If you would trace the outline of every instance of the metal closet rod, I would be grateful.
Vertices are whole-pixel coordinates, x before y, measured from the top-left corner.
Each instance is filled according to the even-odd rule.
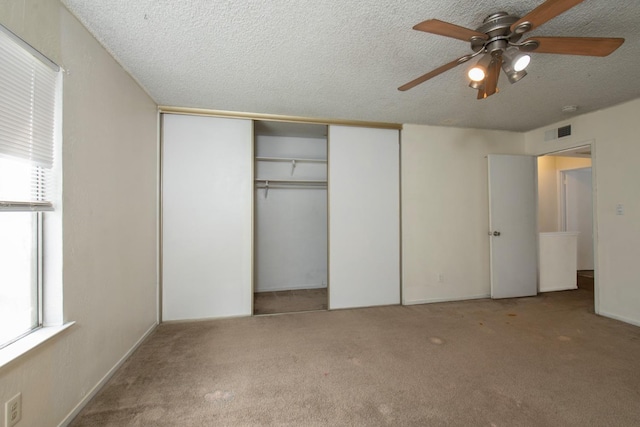
[[[274,187],[282,185],[283,186],[300,186],[319,187],[327,185],[327,181],[323,180],[283,180],[261,179],[256,179],[255,182],[260,188],[265,187]]]
[[[256,161],[280,162],[295,162],[318,163],[327,163],[327,159],[313,158],[304,158],[282,157],[275,157],[257,156]]]
[[[295,188],[299,189],[303,188],[310,189],[327,189],[327,181],[311,180],[278,180],[256,179],[256,188],[264,189],[264,198],[266,199],[268,196],[269,189],[274,188],[285,188],[290,189]]]
[[[259,185],[255,188],[259,189],[263,189],[267,190],[272,189],[327,189],[327,184],[319,185],[310,185],[306,184],[298,185],[292,185],[272,184],[270,185]]]
[[[313,184],[322,185],[327,183],[327,180],[311,179],[256,179],[256,183],[273,184]]]

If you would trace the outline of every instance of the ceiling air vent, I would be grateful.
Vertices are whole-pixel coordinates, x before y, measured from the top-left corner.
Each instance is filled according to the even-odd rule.
[[[555,140],[556,139],[566,137],[571,135],[571,125],[567,125],[559,128],[552,129],[545,131],[544,140],[547,141]]]

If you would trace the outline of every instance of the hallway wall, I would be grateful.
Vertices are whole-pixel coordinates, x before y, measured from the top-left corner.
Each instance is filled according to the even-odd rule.
[[[595,292],[597,313],[634,324],[640,325],[640,272],[637,268],[637,261],[640,257],[640,185],[640,169],[637,164],[640,157],[640,145],[637,141],[640,130],[640,99],[603,110],[579,116],[525,133],[526,151],[534,155],[582,145],[592,141],[592,158],[595,171],[596,237],[596,287]],[[568,123],[572,124],[573,134],[560,141],[545,141],[544,134],[548,130]],[[617,210],[620,204],[622,211]]]

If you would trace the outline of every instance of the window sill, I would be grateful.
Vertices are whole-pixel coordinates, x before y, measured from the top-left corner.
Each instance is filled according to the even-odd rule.
[[[51,326],[43,327],[35,331],[13,343],[4,348],[0,349],[0,368],[2,368],[50,339],[60,334],[74,324],[76,322],[69,322],[59,326]]]

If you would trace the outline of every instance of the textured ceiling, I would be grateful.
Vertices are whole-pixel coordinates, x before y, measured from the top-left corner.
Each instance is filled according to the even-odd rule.
[[[431,17],[476,29],[487,15],[501,10],[521,16],[535,8],[542,0],[266,0],[108,0],[61,0],[160,105],[323,118],[421,124],[526,131],[569,118],[561,109],[564,105],[579,105],[578,115],[640,97],[640,2],[636,0],[587,0],[536,29],[528,35],[563,36],[620,37],[627,40],[614,54],[604,58],[534,53],[528,76],[512,86],[502,73],[499,93],[484,100],[476,100],[476,92],[467,86],[464,64],[404,93],[396,87],[471,51],[466,42],[413,30],[414,25]]]

